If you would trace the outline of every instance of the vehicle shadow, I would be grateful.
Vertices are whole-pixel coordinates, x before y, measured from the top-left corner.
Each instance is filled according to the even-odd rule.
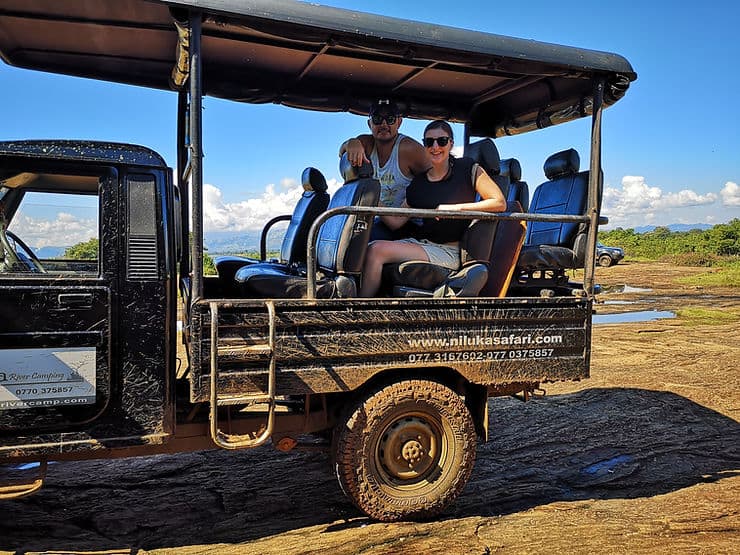
[[[470,483],[451,512],[456,516],[507,514],[555,501],[646,497],[667,493],[702,482],[711,482],[740,472],[740,424],[732,419],[671,392],[623,388],[593,388],[569,394],[537,399],[525,404],[511,398],[492,399],[489,403],[489,428],[493,439],[479,448],[476,467]]]
[[[0,513],[12,517],[0,519],[0,548],[15,551],[113,551],[127,553],[145,550],[246,542],[307,527],[350,528],[369,523],[340,491],[325,454],[310,452],[279,453],[268,447],[244,452],[215,451],[134,459],[58,463],[49,467],[46,487],[37,495],[13,501],[0,501]],[[673,393],[636,389],[589,389],[575,393],[534,399],[526,404],[506,397],[489,401],[491,441],[479,447],[475,472],[458,501],[440,516],[441,520],[512,513],[550,502],[599,498],[634,498],[666,493],[731,474],[740,467],[740,423]]]

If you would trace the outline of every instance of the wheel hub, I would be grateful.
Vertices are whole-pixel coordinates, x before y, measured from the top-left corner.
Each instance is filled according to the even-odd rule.
[[[392,480],[416,480],[421,479],[429,473],[437,464],[440,440],[439,435],[433,427],[424,419],[417,417],[405,417],[394,422],[387,428],[378,447],[378,458],[381,466]]]
[[[415,440],[406,442],[403,446],[402,451],[402,456],[407,462],[408,460],[410,466],[420,461],[425,453],[422,444]]]

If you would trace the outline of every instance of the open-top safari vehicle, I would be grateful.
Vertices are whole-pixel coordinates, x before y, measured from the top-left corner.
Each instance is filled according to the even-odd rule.
[[[177,91],[177,177],[152,149],[125,144],[62,140],[0,142],[0,458],[6,466],[0,497],[22,496],[40,488],[47,461],[149,455],[219,447],[231,449],[255,447],[269,441],[287,451],[310,440],[329,449],[341,487],[363,512],[383,521],[436,515],[460,493],[472,471],[477,439],[488,437],[487,401],[490,396],[517,395],[525,399],[543,382],[588,378],[596,232],[600,220],[602,111],[623,96],[636,74],[626,60],[617,55],[359,13],[290,1],[6,0],[0,8],[0,57],[18,67]],[[341,165],[345,182],[329,200],[322,173],[309,167],[303,175],[305,193],[292,214],[278,261],[221,258],[217,276],[203,275],[203,189],[202,98],[207,94],[247,103],[276,103],[307,110],[365,112],[374,97],[395,97],[406,117],[464,122],[466,151],[495,176],[512,209],[502,214],[418,211],[412,215],[473,219],[463,242],[463,269],[453,273],[420,262],[387,269],[384,295],[370,299],[355,296],[374,214],[405,211],[376,207],[379,186],[370,169]],[[592,117],[590,163],[582,172],[575,150],[559,151],[544,164],[548,179],[530,197],[517,160],[500,161],[492,139],[532,131],[583,117]],[[32,207],[54,205],[88,210],[96,235],[92,255],[83,260],[41,255],[23,243],[24,223],[35,217]],[[31,477],[14,470],[27,461],[40,463]],[[574,283],[566,271],[585,267],[583,283]],[[182,299],[182,333],[178,328],[178,298]],[[178,341],[184,342],[184,357],[178,358]]]

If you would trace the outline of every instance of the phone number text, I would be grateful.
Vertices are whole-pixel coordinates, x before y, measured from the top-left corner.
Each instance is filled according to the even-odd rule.
[[[548,358],[553,356],[554,349],[548,348],[541,349],[526,349],[502,351],[468,351],[437,353],[428,353],[408,354],[408,360],[410,363],[433,362],[480,362],[498,360],[527,359],[536,358]]]

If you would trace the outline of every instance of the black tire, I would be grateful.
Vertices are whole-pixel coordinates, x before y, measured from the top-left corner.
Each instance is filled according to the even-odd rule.
[[[608,255],[604,254],[606,255],[601,255],[598,259],[599,265],[603,267],[609,267],[611,266],[613,262],[612,258]]]
[[[476,434],[473,420],[467,407],[461,397],[444,385],[426,380],[409,380],[387,386],[363,399],[349,414],[338,431],[335,454],[335,467],[340,486],[357,507],[372,518],[387,522],[408,519],[428,518],[440,512],[457,497],[469,479],[475,462]]]

